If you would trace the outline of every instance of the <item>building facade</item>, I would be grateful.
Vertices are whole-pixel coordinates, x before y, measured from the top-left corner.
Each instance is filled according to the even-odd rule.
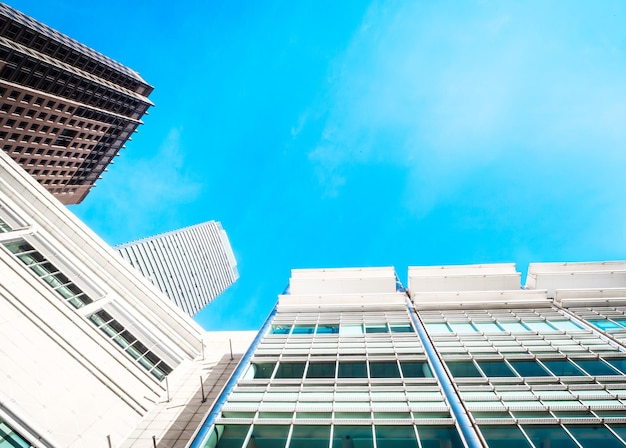
[[[194,315],[237,280],[238,276],[237,264],[227,235],[219,222],[210,221],[204,223],[124,244],[115,248],[125,259],[190,316]]]
[[[134,432],[144,417],[160,403],[171,400],[190,370],[205,374],[210,367],[202,354],[206,336],[204,331],[72,214],[4,153],[0,153],[0,341],[0,446],[79,447],[118,446]],[[201,387],[195,374],[186,389],[191,395]]]
[[[152,104],[147,98],[153,89],[136,72],[6,5],[0,2],[0,144],[3,150],[66,205],[80,203],[141,122],[141,118]]]
[[[189,445],[194,448],[288,447],[309,448],[354,448],[559,447],[621,447],[626,445],[626,349],[623,342],[626,323],[626,262],[607,263],[531,264],[525,288],[520,287],[520,274],[512,264],[409,268],[407,291],[397,282],[393,268],[293,270],[288,291],[280,296],[276,307],[242,362],[241,375],[232,378],[221,398]]]

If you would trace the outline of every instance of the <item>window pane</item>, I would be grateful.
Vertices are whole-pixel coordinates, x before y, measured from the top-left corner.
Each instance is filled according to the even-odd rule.
[[[286,444],[289,431],[289,425],[254,425],[253,428],[251,438],[248,444],[249,447],[262,448],[283,448]]]
[[[444,426],[418,426],[418,436],[420,440],[422,448],[439,448],[443,447],[450,448],[463,448],[463,444],[456,428]]]
[[[339,361],[338,378],[367,378],[367,369],[365,361],[361,362],[343,362]]]
[[[607,429],[603,426],[597,425],[566,425],[566,427],[580,444],[585,447],[592,447],[613,448],[623,447],[623,444]]]
[[[390,361],[388,362],[370,362],[370,374],[371,378],[400,378],[400,373],[396,361]]]
[[[294,425],[289,448],[328,448],[330,437],[330,426]],[[267,448],[274,448],[274,446],[270,447]]]
[[[390,329],[392,333],[412,333],[413,331],[413,327],[409,324],[390,324]]]
[[[425,323],[425,327],[426,327],[428,333],[436,334],[445,333],[450,333],[451,331],[449,327],[444,323]]]
[[[473,322],[473,324],[477,329],[478,331],[483,332],[502,332],[502,330],[496,323],[492,322]]]
[[[446,363],[453,377],[480,377],[482,376],[474,364],[470,361],[448,361]]]
[[[600,320],[588,320],[588,322],[600,329],[603,330],[609,330],[619,329],[623,328],[621,327],[615,323],[606,319],[602,319]]]
[[[356,448],[373,448],[372,426],[349,426],[335,425],[334,427],[332,448],[344,448],[353,446]]]
[[[479,367],[481,368],[487,377],[515,377],[515,374],[504,361],[483,361],[478,363]]]
[[[289,334],[289,333],[291,329],[291,325],[272,325],[270,332],[272,334]]]
[[[249,429],[249,425],[216,425],[214,432],[217,436],[218,441],[216,447],[217,448],[241,448],[245,439]]]
[[[621,371],[622,373],[626,374],[626,358],[607,358],[606,361],[614,367]]]
[[[322,363],[309,363],[306,378],[335,378],[335,362],[324,362]]]
[[[576,364],[584,369],[588,373],[592,376],[611,375],[620,375],[620,373],[606,363],[599,359],[597,360],[575,360]]]
[[[448,324],[452,331],[456,333],[471,333],[476,332],[476,330],[470,323],[466,322],[449,322]]]
[[[489,448],[531,448],[531,446],[521,432],[517,426],[494,426],[480,425],[480,430],[488,444]]]
[[[543,364],[549,369],[557,376],[585,376],[585,373],[573,364],[567,360],[542,360]]]
[[[266,379],[270,378],[273,372],[276,363],[252,363],[253,374],[253,378],[256,379],[260,378],[262,379]]]
[[[293,328],[292,334],[313,334],[315,329],[315,325],[295,325]]]
[[[569,320],[561,320],[559,321],[550,321],[550,324],[560,330],[569,331],[580,331],[582,328],[577,324]]]
[[[577,448],[576,444],[563,429],[561,426],[553,425],[536,425],[530,426],[524,425],[523,428],[526,433],[536,447],[565,448]]]
[[[317,329],[317,334],[335,334],[339,333],[339,325],[337,324],[323,324],[325,325],[320,324]]]
[[[370,324],[366,325],[366,333],[387,333],[388,329],[386,324]]]
[[[432,378],[433,376],[429,366],[427,362],[403,361],[400,362],[401,366],[403,375],[406,378]]]
[[[280,362],[275,377],[277,379],[301,379],[304,373],[305,363],[301,362],[291,362],[293,363],[285,362]]]
[[[378,425],[375,427],[376,437],[376,442],[377,448],[418,448],[418,444],[415,435],[414,426],[386,426]]]
[[[508,361],[513,367],[520,375],[524,377],[543,376],[551,376],[551,374],[542,366],[536,362],[531,360],[527,361]]]
[[[528,330],[524,325],[518,322],[500,322],[499,324],[505,331],[512,332],[527,332]]]

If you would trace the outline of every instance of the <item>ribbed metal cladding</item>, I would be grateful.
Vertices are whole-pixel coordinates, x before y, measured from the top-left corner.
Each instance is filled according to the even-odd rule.
[[[124,258],[189,315],[193,316],[232,284],[239,277],[234,255],[226,233],[219,222],[210,221],[204,223],[124,244],[115,248]]]

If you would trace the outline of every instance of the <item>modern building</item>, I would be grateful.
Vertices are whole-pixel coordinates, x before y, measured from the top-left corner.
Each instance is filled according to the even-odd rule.
[[[152,104],[147,97],[153,89],[136,72],[113,60],[0,2],[0,147],[64,204],[75,204],[81,202],[141,122],[141,118]]]
[[[121,245],[115,248],[123,258],[139,271],[190,316],[194,315],[237,280],[238,276],[237,264],[227,235],[219,222],[210,221],[204,223],[161,234]]]
[[[237,333],[206,333],[191,319],[5,154],[0,152],[0,355],[0,447],[145,447],[157,442],[163,447],[187,442],[237,363],[241,353],[247,349],[254,335]]]
[[[251,347],[212,410],[189,446],[195,448],[289,447],[306,448],[435,448],[478,447],[509,448],[622,447],[626,445],[626,262],[597,263],[531,263],[525,288],[520,287],[520,274],[512,264],[409,268],[407,291],[399,284],[392,268],[294,270],[289,285]]]

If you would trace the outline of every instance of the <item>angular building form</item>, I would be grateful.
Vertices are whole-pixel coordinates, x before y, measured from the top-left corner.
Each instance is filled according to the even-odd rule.
[[[141,118],[152,104],[147,97],[153,89],[136,72],[0,2],[0,147],[64,204],[75,204],[81,202],[115,156],[142,122]]]
[[[480,447],[505,448],[626,447],[626,262],[605,263],[530,264],[526,287],[520,288],[520,274],[512,264],[460,266],[410,267],[407,291],[398,284],[393,268],[294,270],[286,293],[280,299],[234,376],[190,445],[194,448],[288,447],[293,448],[443,448]]]
[[[0,153],[0,357],[0,447],[136,447],[153,446],[153,440],[164,446],[172,446],[177,440],[186,443],[239,359],[238,352],[245,351],[253,336],[244,334],[208,334],[89,229],[4,153]]]
[[[139,271],[191,317],[236,281],[238,277],[236,261],[227,235],[219,222],[210,221],[204,223],[169,232],[121,245],[115,248],[123,258]]]

